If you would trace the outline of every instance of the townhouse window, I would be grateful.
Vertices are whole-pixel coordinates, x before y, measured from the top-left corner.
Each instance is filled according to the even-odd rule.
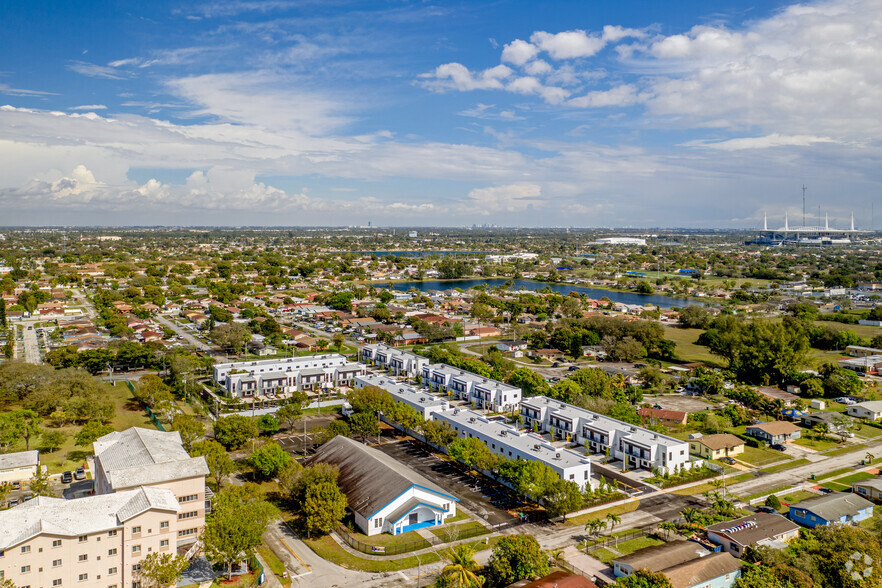
[[[78,537],[78,542],[82,543],[83,542],[87,542],[88,540],[88,536],[84,535]]]
[[[132,588],[141,588],[141,582],[132,582]]]
[[[31,551],[31,547],[28,545],[21,547],[21,553],[28,553]]]
[[[160,547],[168,547],[169,543],[169,541],[167,540],[161,540],[160,543]]]
[[[61,546],[62,542],[61,540],[53,540],[52,542],[52,546],[53,548]]]
[[[114,575],[117,573],[118,569],[117,567],[110,567],[112,568],[108,568],[108,575]]]
[[[112,530],[107,532],[109,537],[113,537],[117,536],[117,530]]]
[[[62,564],[62,559],[52,560],[52,567],[60,567]]]
[[[588,471],[586,470],[582,473],[584,473],[584,479],[587,480],[589,476]]]
[[[139,554],[141,551],[141,546],[139,545],[133,545],[132,548],[132,553],[135,554]]]
[[[113,548],[108,550],[108,556],[116,556],[118,551],[117,548]]]
[[[164,521],[160,522],[160,528],[161,530],[170,528],[169,527],[169,522],[167,521]]]
[[[570,474],[569,478],[572,480],[574,480],[575,476],[574,474]]]
[[[141,532],[141,527],[139,526],[134,526],[133,528],[132,526],[131,532],[133,535],[140,534]]]
[[[84,562],[88,560],[88,555],[86,554],[80,554],[78,558],[79,563],[80,562]]]
[[[29,565],[25,565],[27,566],[21,566],[21,573],[29,573],[31,570],[31,566]]]
[[[79,574],[79,581],[84,581],[88,580],[88,574],[84,573],[83,574]]]
[[[117,588],[117,585],[115,584],[114,585],[110,585],[106,588]]]
[[[177,498],[179,503],[193,501],[198,499],[198,494],[193,494],[185,496]]]
[[[52,582],[52,586],[54,587],[61,586],[62,584],[62,580],[60,579],[54,579]]]
[[[141,570],[141,565],[139,564],[136,564],[132,565],[132,570],[133,572],[137,572]]]
[[[178,531],[178,537],[183,537],[195,534],[199,531],[197,530],[199,529],[194,528],[190,529],[182,530]]]
[[[194,518],[198,516],[198,511],[189,511],[191,512],[182,513],[178,515],[178,520],[182,520],[192,518]]]

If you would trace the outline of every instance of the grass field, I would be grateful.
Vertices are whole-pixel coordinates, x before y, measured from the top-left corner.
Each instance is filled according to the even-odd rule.
[[[636,510],[639,506],[639,500],[635,499],[626,503],[577,516],[567,519],[565,525],[583,527],[588,521],[596,519],[604,519],[609,514],[621,515]]]
[[[698,495],[710,491],[719,489],[716,484],[710,483],[705,483],[686,488],[676,489],[671,491],[672,494],[681,495]],[[726,478],[726,484],[727,486],[755,478],[754,477],[753,473],[747,472],[730,478]]]
[[[834,456],[846,454],[848,453],[865,451],[869,446],[866,444],[848,444],[841,447],[825,452],[824,455],[829,456]]]
[[[475,532],[476,529],[484,532],[478,534],[485,534],[491,531],[476,521],[472,521],[463,524],[448,526],[437,529],[431,529],[431,532],[445,543],[456,540],[461,535],[467,532]]]
[[[290,586],[291,582],[291,578],[282,578],[286,571],[286,568],[283,562],[266,546],[261,546],[257,548],[257,550],[272,572],[283,585]]]
[[[396,535],[392,535],[388,533],[382,533],[372,536],[368,536],[358,532],[349,530],[349,532],[352,537],[366,545],[387,547],[396,546],[402,546],[408,544],[412,544],[409,550],[414,551],[427,548],[432,545],[416,531],[412,531]]]
[[[835,481],[842,484],[847,484],[849,485],[855,482],[876,477],[876,476],[870,473],[866,472],[859,472],[852,475],[836,479]]]
[[[760,467],[767,464],[777,462],[783,459],[790,460],[792,457],[784,453],[764,448],[757,448],[745,446],[744,453],[740,455],[735,456],[736,459],[755,466]]]
[[[786,505],[790,504],[794,504],[807,499],[813,498],[818,496],[818,494],[807,491],[798,491],[793,493],[778,497],[782,504],[782,508],[779,512],[786,512],[789,510]]]
[[[824,451],[838,446],[841,444],[838,440],[829,438],[821,439],[819,435],[810,433],[792,441],[795,444],[818,451]]]
[[[676,356],[681,360],[685,362],[703,362],[709,365],[720,367],[724,367],[724,361],[720,358],[712,354],[707,347],[696,344],[697,339],[704,331],[700,329],[684,329],[676,327],[664,326],[664,337],[676,343]]]
[[[600,548],[590,554],[604,563],[609,564],[614,559],[634,552],[645,548],[664,544],[664,540],[649,536],[641,537],[621,542],[617,545],[612,547],[622,555],[616,555],[607,548]],[[608,560],[603,558],[609,557]]]
[[[41,464],[48,467],[50,473],[58,473],[71,470],[84,463],[87,456],[91,455],[92,451],[91,445],[84,447],[75,446],[74,437],[81,427],[72,425],[58,428],[47,428],[46,430],[59,430],[65,434],[65,441],[57,451],[48,451],[41,443],[39,439],[35,443],[31,442],[32,448],[40,449],[40,460]],[[122,430],[137,426],[151,429],[156,428],[144,411],[140,403],[133,398],[129,388],[120,382],[117,386],[105,385],[107,398],[113,400],[116,410],[116,414],[110,424],[115,430]],[[25,450],[24,443],[20,443],[9,451]]]

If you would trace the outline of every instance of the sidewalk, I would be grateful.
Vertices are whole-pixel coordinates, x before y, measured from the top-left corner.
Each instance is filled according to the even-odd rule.
[[[269,588],[283,588],[283,585],[270,568],[259,552],[255,552],[255,556],[256,558],[263,568],[266,582],[265,585]]]

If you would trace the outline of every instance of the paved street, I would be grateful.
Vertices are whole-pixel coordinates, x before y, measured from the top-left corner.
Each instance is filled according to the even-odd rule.
[[[197,339],[185,329],[174,322],[158,314],[153,317],[157,322],[169,328],[192,345],[196,350],[211,353],[212,349],[210,346]]]
[[[23,340],[24,358],[27,363],[38,364],[42,363],[39,351],[37,335],[32,325],[24,326],[23,324]]]

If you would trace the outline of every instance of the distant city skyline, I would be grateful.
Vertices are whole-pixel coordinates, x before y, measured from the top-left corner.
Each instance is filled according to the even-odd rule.
[[[882,4],[875,0],[834,0],[802,2],[726,0],[720,2],[629,0],[611,2],[503,0],[495,3],[342,0],[331,2],[279,0],[91,2],[84,6],[40,0],[3,4],[0,15],[5,48],[0,77],[0,225],[245,226],[432,226],[760,228],[766,214],[770,225],[802,224],[804,184],[807,220],[829,215],[830,226],[873,228],[875,200],[882,186],[882,75],[875,58],[882,53]]]

